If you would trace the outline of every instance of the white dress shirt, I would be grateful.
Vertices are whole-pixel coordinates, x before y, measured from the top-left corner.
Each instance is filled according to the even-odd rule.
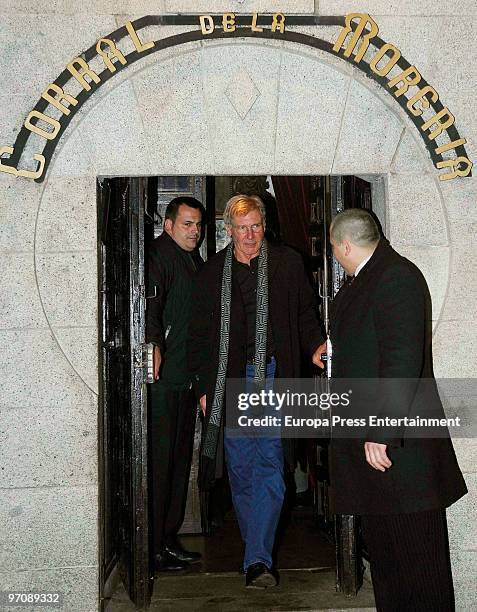
[[[354,276],[355,277],[357,277],[358,274],[362,269],[368,262],[371,258],[373,253],[372,253],[358,265],[355,271]]]

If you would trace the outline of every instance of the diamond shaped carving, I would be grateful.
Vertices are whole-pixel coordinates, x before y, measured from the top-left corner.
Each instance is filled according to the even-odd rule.
[[[243,68],[239,72],[234,75],[226,89],[225,94],[235,110],[242,120],[245,118],[258,98],[261,94],[249,74]]]

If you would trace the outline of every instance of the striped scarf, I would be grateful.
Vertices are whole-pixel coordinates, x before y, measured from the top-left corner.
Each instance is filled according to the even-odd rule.
[[[211,413],[203,446],[202,453],[206,458],[214,459],[216,454],[220,427],[222,418],[229,347],[230,319],[232,284],[232,271],[233,243],[231,242],[227,248],[223,271],[221,294],[221,315],[219,353],[219,362]],[[257,294],[255,332],[255,362],[254,384],[264,384],[266,371],[267,327],[268,311],[268,254],[266,240],[263,240],[259,253],[257,283]]]

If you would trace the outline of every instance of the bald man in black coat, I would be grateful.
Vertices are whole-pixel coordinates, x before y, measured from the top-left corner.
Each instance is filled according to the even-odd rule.
[[[335,513],[361,515],[362,533],[369,552],[377,611],[449,612],[454,609],[453,586],[449,559],[445,509],[465,494],[467,490],[449,438],[412,438],[404,427],[369,431],[365,439],[335,438],[331,446],[331,474]],[[445,417],[433,377],[430,297],[425,280],[416,266],[393,250],[385,239],[381,237],[373,218],[363,209],[348,209],[334,218],[330,232],[333,254],[353,280],[341,288],[332,304],[330,327],[332,350],[332,377],[337,378],[385,379],[384,383],[391,391],[386,398],[379,397],[368,405],[370,415],[385,409],[400,417],[428,413]]]

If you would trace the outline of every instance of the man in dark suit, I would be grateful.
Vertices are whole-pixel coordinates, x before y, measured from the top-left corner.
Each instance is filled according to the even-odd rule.
[[[233,437],[228,434],[229,423],[224,431],[224,389],[227,378],[239,378],[271,385],[275,376],[290,378],[300,377],[302,356],[321,366],[322,335],[313,304],[313,294],[300,256],[290,248],[268,242],[265,238],[265,211],[262,201],[256,196],[236,195],[226,205],[224,219],[232,243],[207,262],[197,278],[190,331],[189,354],[190,369],[194,374],[194,385],[205,416],[204,436],[200,468],[200,485],[202,489],[210,489],[216,477],[221,476],[223,452],[226,460],[234,506],[245,546],[243,568],[246,573],[246,586],[260,588],[276,585],[277,579],[272,567],[272,550],[285,491],[283,458],[291,460],[291,448],[282,448],[281,436],[267,437],[256,435]]]
[[[335,513],[360,515],[363,537],[369,553],[377,610],[383,612],[448,612],[454,609],[453,585],[449,557],[445,509],[467,492],[450,439],[445,437],[424,439],[409,436],[404,428],[398,427],[388,431],[369,429],[366,439],[334,438],[331,447],[331,474]],[[430,298],[425,280],[416,266],[393,250],[380,234],[372,215],[361,209],[349,209],[336,216],[331,225],[330,236],[334,256],[351,278],[339,291],[332,305],[330,329],[332,348],[332,377],[337,378],[387,379],[381,382],[391,392],[385,397],[379,396],[367,405],[368,415],[379,413],[389,416],[416,415],[423,412],[444,415],[433,376]]]
[[[204,209],[201,203],[193,197],[181,196],[171,200],[166,209],[163,233],[150,244],[148,255],[148,274],[149,294],[155,296],[148,299],[146,336],[148,341],[154,344],[153,362],[155,382],[150,388],[151,434],[150,438],[151,458],[152,510],[155,562],[157,571],[172,571],[186,569],[190,564],[200,560],[201,554],[183,549],[177,535],[183,523],[191,464],[197,403],[191,386],[191,377],[186,364],[186,343],[191,311],[191,297],[193,278],[203,263],[197,247],[201,236],[201,226]]]

